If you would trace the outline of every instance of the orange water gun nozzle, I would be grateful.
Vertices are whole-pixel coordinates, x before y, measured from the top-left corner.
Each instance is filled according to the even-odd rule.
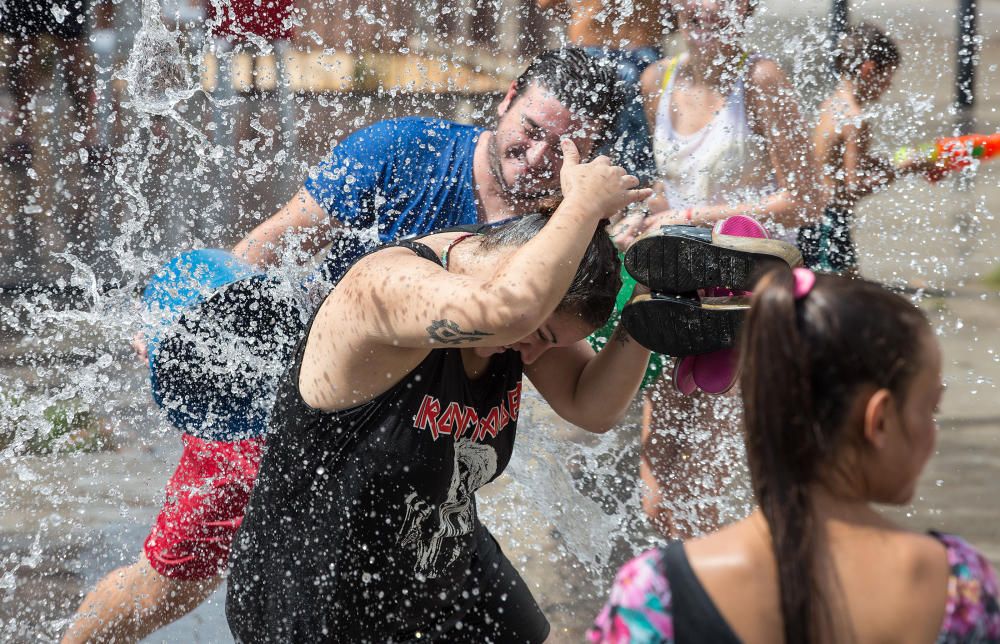
[[[946,173],[963,169],[972,165],[974,160],[983,161],[1000,156],[1000,133],[990,135],[975,134],[953,137],[942,137],[930,144],[924,144],[913,148],[903,147],[894,156],[897,165],[914,160],[922,160],[935,165],[927,172],[928,178],[934,181]]]

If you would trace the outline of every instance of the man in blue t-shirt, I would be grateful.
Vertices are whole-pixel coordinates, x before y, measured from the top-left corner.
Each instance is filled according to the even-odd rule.
[[[283,253],[298,251],[302,260],[312,255],[348,228],[350,240],[358,240],[360,232],[374,230],[367,243],[336,244],[333,252],[340,265],[346,265],[373,244],[426,233],[458,225],[495,222],[554,206],[558,199],[561,137],[570,136],[585,159],[601,140],[621,107],[614,66],[593,58],[576,48],[543,53],[511,85],[497,109],[499,117],[492,131],[433,118],[405,118],[381,122],[350,135],[334,147],[329,157],[311,172],[303,187],[288,204],[253,230],[233,251],[260,266],[273,265]]]
[[[285,206],[254,229],[233,251],[261,267],[275,265],[288,253],[303,262],[333,241],[325,263],[332,278],[373,245],[460,225],[495,222],[554,207],[559,199],[560,138],[570,136],[585,159],[600,142],[621,107],[614,66],[593,58],[576,48],[543,53],[514,81],[498,107],[498,119],[492,131],[433,118],[407,118],[384,121],[353,133],[334,147],[329,157],[310,173],[302,189]],[[261,454],[262,438],[221,444],[186,436],[179,467],[168,485],[168,498],[137,562],[108,574],[84,600],[63,642],[142,638],[196,608],[221,582],[233,536],[240,524]]]

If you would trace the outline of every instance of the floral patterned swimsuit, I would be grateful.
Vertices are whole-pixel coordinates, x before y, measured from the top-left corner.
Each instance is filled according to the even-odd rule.
[[[650,550],[626,563],[618,573],[608,601],[588,634],[589,642],[609,644],[670,643],[675,642],[675,633],[683,633],[682,621],[687,620],[698,633],[698,637],[684,638],[693,641],[736,642],[740,641],[722,618],[690,570],[680,542],[667,547]],[[931,532],[946,547],[950,570],[947,605],[937,644],[1000,642],[1000,609],[996,574],[985,557],[966,541],[954,535]],[[687,592],[672,594],[666,571],[665,561],[670,561],[672,580],[683,579]]]

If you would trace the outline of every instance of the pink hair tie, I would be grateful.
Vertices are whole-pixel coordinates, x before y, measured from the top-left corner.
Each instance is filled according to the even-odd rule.
[[[804,298],[811,291],[815,284],[816,278],[815,273],[808,269],[802,267],[793,269],[794,281],[794,298],[797,300]]]

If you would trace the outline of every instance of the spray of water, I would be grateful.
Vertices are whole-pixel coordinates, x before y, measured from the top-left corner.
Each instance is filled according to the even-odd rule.
[[[131,107],[137,111],[152,114],[166,114],[172,112],[176,104],[193,96],[196,90],[192,82],[188,62],[181,53],[177,35],[168,31],[162,22],[159,2],[155,0],[144,0],[142,14],[142,26],[136,35],[122,77],[128,84],[128,91],[131,98]]]
[[[283,203],[297,187],[268,184],[268,177],[284,159],[316,161],[332,141],[381,117],[422,113],[468,114],[485,123],[492,112],[488,101],[410,95],[394,87],[361,95],[296,96],[300,128],[316,129],[307,154],[281,149],[266,101],[263,114],[250,119],[251,138],[238,147],[224,145],[220,131],[235,129],[235,111],[212,127],[206,126],[208,108],[230,109],[247,101],[203,98],[178,33],[166,29],[157,0],[144,0],[139,28],[118,78],[125,81],[129,99],[117,117],[124,132],[107,185],[107,205],[97,215],[112,231],[97,244],[104,260],[98,263],[74,246],[72,234],[44,246],[44,261],[59,270],[57,288],[73,295],[68,299],[49,291],[4,296],[0,322],[7,358],[0,369],[0,512],[4,517],[0,553],[0,617],[0,640],[54,640],[83,588],[114,567],[131,561],[161,500],[162,486],[176,461],[176,435],[149,401],[145,370],[134,362],[127,344],[137,329],[156,323],[135,301],[135,292],[166,258],[195,245],[229,246],[272,211],[243,202],[232,193],[260,186],[254,198],[264,203],[267,190],[281,193]],[[515,458],[503,480],[483,497],[482,516],[531,581],[543,586],[542,602],[578,629],[590,619],[618,563],[659,540],[642,516],[638,481],[638,416],[603,437],[584,435],[554,418],[537,396],[525,393]],[[994,304],[942,295],[983,291],[979,279],[996,266],[995,245],[996,169],[983,165],[978,182],[958,190],[952,181],[931,185],[915,176],[859,205],[856,220],[864,274],[910,289],[915,301],[930,308],[941,339],[958,346],[949,382],[969,410],[996,396],[990,372],[1000,360],[990,322]],[[950,132],[950,40],[925,37],[952,16],[921,17],[912,11],[897,13],[859,2],[858,13],[870,11],[904,42],[905,62],[893,91],[871,111],[876,151],[888,154],[899,146]],[[439,64],[497,44],[463,34],[464,52],[442,37],[452,23],[481,19],[487,10],[422,0],[416,25],[402,25],[380,8],[360,5],[350,12],[336,51],[364,56],[360,32],[400,53],[431,52]],[[825,58],[825,15],[781,14],[764,1],[743,36],[758,50],[774,56],[790,76],[804,105],[813,106],[831,89]],[[708,448],[695,456],[690,498],[666,500],[677,517],[696,526],[710,509],[735,518],[749,510],[738,432],[719,438],[713,427],[688,427],[691,442]],[[531,40],[555,43],[564,37],[558,25],[542,35],[513,30],[509,59],[520,68]],[[121,452],[73,452],[82,433],[108,433]],[[274,270],[296,289],[311,270],[290,254]],[[911,511],[920,519],[963,499],[931,494]],[[981,79],[986,92],[996,91],[996,49],[992,49]],[[71,590],[38,584],[52,570],[77,580]],[[932,475],[946,495],[959,472],[941,470]],[[218,603],[200,617],[225,634]],[[981,110],[982,128],[1000,130],[995,108]],[[67,199],[73,185],[52,179],[52,199]],[[55,112],[55,104],[43,95],[36,102],[40,118]],[[51,212],[39,196],[21,214]],[[371,240],[377,231],[347,228],[342,234]],[[506,4],[497,10],[498,22],[520,19]],[[314,44],[329,38],[319,21],[311,25]],[[709,496],[698,491],[717,489],[713,473],[722,473],[723,495]],[[67,168],[77,155],[64,154],[53,162]],[[257,41],[254,47],[267,53],[271,44]],[[324,285],[312,281],[316,298]]]

